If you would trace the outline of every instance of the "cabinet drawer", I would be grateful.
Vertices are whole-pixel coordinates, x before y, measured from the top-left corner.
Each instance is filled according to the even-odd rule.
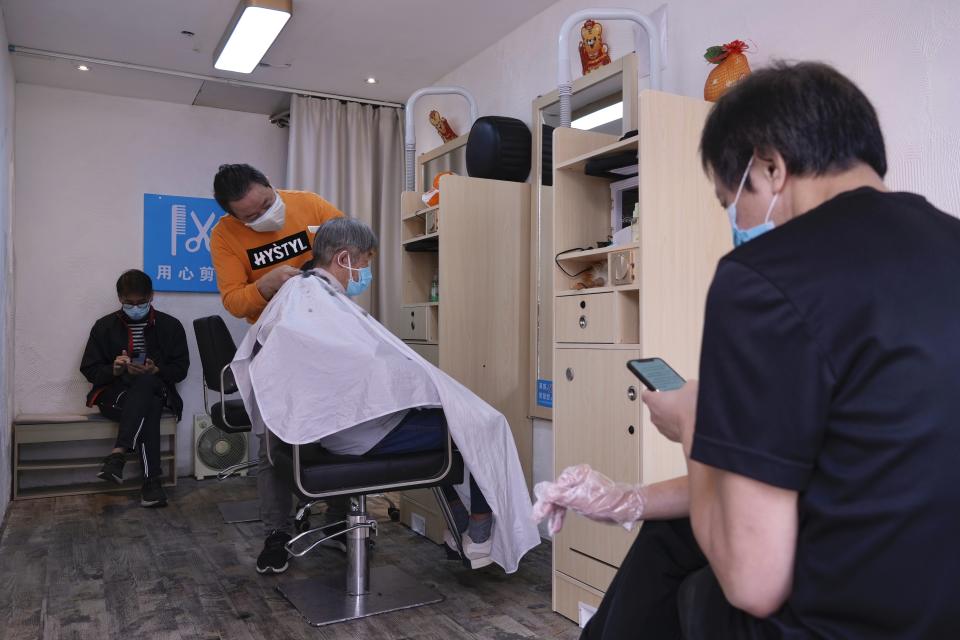
[[[560,342],[589,343],[615,343],[615,316],[614,311],[615,295],[612,291],[607,293],[560,297],[556,299],[555,310],[555,341]]]
[[[553,576],[554,593],[553,598],[553,607],[556,612],[577,623],[582,628],[585,623],[583,614],[598,608],[603,596],[603,592],[595,589],[558,571],[554,571]]]
[[[439,366],[439,344],[427,344],[415,342],[409,342],[408,346],[429,362],[435,366]]]
[[[400,338],[406,340],[433,341],[437,339],[436,316],[435,308],[428,305],[411,305],[402,307],[400,330]]]

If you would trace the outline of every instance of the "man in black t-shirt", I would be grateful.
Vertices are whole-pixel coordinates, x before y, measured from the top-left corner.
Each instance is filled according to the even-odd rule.
[[[121,483],[127,451],[135,451],[142,464],[144,478],[141,494],[141,505],[145,507],[163,507],[168,503],[163,489],[160,447],[160,423],[162,409],[167,406],[180,420],[183,403],[174,386],[186,377],[189,366],[188,346],[182,324],[174,317],[152,308],[153,293],[151,277],[139,270],[128,270],[119,277],[116,288],[121,308],[99,319],[92,327],[80,366],[81,371],[92,385],[87,397],[87,406],[97,406],[102,415],[119,423],[118,434],[113,450],[104,460],[98,475],[101,479]]]
[[[688,459],[689,519],[646,523],[583,637],[588,638],[960,638],[960,610],[953,601],[960,588],[960,463],[960,222],[914,194],[889,192],[882,181],[887,169],[883,139],[873,106],[850,81],[826,65],[806,63],[762,69],[740,83],[714,106],[700,141],[703,163],[731,220],[736,248],[720,261],[707,300],[699,380],[677,391],[643,394],[654,423],[666,437],[682,443]]]

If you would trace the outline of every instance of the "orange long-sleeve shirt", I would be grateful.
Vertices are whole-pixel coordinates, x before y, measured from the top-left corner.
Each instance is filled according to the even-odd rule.
[[[258,279],[281,265],[289,265],[299,269],[310,257],[314,235],[308,231],[307,226],[320,225],[334,217],[343,217],[343,213],[321,197],[311,192],[280,190],[279,194],[285,204],[285,223],[280,230],[273,232],[256,232],[229,214],[222,217],[211,232],[211,254],[223,305],[233,316],[246,318],[249,323],[255,322],[267,304],[256,285]]]

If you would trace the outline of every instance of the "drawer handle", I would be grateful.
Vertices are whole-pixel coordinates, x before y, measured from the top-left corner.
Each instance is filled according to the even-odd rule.
[[[581,309],[585,309],[586,305],[586,301],[585,300],[581,300],[579,303],[579,305]]]
[[[410,323],[411,330],[415,330],[415,323],[413,322]]]
[[[565,375],[566,379],[569,381],[573,381],[575,376],[574,371],[572,368],[566,368]]]
[[[637,390],[634,386],[630,386],[627,390],[627,396],[630,401],[635,401],[637,398]]]
[[[630,435],[633,435],[635,432],[635,428],[633,425],[629,425],[627,430]]]
[[[415,317],[415,312],[413,311],[411,311],[411,316],[412,318]]]
[[[580,316],[578,322],[579,326],[582,330],[586,328],[588,323],[587,320],[586,316]]]

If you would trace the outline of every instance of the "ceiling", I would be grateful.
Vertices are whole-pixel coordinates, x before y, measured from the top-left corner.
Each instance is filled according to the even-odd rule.
[[[429,85],[504,36],[507,32],[552,4],[557,0],[487,0],[483,2],[426,0],[293,0],[293,16],[262,61],[267,64],[246,75],[214,70],[213,53],[237,7],[238,0],[0,0],[9,42],[17,48],[31,48],[169,70],[310,91],[402,103],[414,90]],[[19,53],[12,56],[17,81],[117,95],[272,114],[282,110],[290,103],[288,93],[233,85],[212,81],[96,64],[88,72],[77,71],[75,61]],[[369,75],[379,79],[377,84],[366,84]]]

